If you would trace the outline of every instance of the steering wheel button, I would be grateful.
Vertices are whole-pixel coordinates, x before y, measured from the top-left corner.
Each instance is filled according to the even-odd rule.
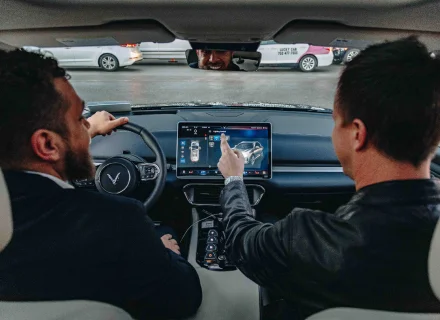
[[[218,236],[218,234],[217,230],[213,229],[211,229],[210,231],[209,229],[208,235],[211,236]]]

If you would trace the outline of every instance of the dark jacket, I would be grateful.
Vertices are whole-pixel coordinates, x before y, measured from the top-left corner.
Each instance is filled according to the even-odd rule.
[[[243,182],[235,180],[225,187],[221,196],[221,204],[224,215],[223,223],[226,234],[226,247],[229,257],[248,278],[282,296],[303,317],[331,307],[348,307],[415,312],[440,312],[440,303],[435,297],[429,284],[427,262],[431,239],[440,213],[440,183],[434,180],[405,180],[379,183],[365,187],[358,191],[347,204],[339,208],[335,214],[306,209],[295,209],[285,218],[272,225],[255,221],[250,215],[251,209]]]
[[[64,189],[49,179],[38,175],[21,172],[4,171],[5,176],[12,204],[14,231],[12,241],[0,255],[0,300],[21,301],[82,299],[106,302],[123,308],[137,319],[174,318],[190,315],[195,312],[201,303],[201,288],[198,276],[195,270],[185,259],[165,248],[154,228],[154,224],[144,211],[142,204],[136,200],[120,196],[108,196],[96,192],[78,189]]]

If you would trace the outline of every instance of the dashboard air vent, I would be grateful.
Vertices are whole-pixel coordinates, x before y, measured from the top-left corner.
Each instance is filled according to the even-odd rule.
[[[225,185],[221,184],[189,184],[184,187],[184,191],[185,195],[190,203],[194,205],[203,205],[218,206],[219,202],[220,194]],[[249,200],[252,205],[256,205],[259,201],[264,193],[264,189],[258,185],[246,185]]]

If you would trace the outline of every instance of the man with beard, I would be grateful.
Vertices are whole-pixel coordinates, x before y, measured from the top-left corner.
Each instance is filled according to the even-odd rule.
[[[190,64],[190,67],[202,69],[207,70],[212,70],[223,71],[227,70],[234,71],[238,71],[241,69],[236,65],[232,61],[233,51],[208,50],[196,50],[197,54],[198,62]]]
[[[161,238],[156,234],[153,223],[144,211],[142,203],[130,198],[105,195],[91,191],[75,189],[66,181],[93,177],[94,169],[89,150],[91,136],[109,134],[116,126],[128,122],[126,118],[116,119],[107,112],[99,112],[88,120],[83,117],[84,104],[68,81],[66,71],[59,67],[56,60],[20,50],[10,52],[0,51],[0,164],[3,169],[10,194],[13,214],[14,232],[12,240],[0,256],[0,300],[13,301],[89,300],[106,302],[125,309],[136,319],[175,318],[185,317],[195,313],[201,303],[201,288],[197,272],[180,254],[177,242],[168,235]]]

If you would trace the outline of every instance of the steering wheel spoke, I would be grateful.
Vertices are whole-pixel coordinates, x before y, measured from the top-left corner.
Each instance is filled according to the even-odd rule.
[[[136,124],[130,122],[120,127],[120,129],[132,132],[140,136],[148,148],[154,153],[156,160],[154,163],[147,163],[142,157],[132,154],[123,154],[107,159],[104,163],[99,166],[95,176],[95,183],[99,191],[103,193],[108,194],[128,196],[132,195],[140,183],[154,182],[153,190],[148,195],[146,199],[143,203],[147,212],[151,208],[161,195],[165,185],[167,172],[166,167],[166,157],[161,147],[155,137],[146,129]]]
[[[142,182],[150,181],[152,180],[156,180],[159,175],[161,171],[159,166],[155,163],[140,163],[136,165],[140,173],[140,178]]]

